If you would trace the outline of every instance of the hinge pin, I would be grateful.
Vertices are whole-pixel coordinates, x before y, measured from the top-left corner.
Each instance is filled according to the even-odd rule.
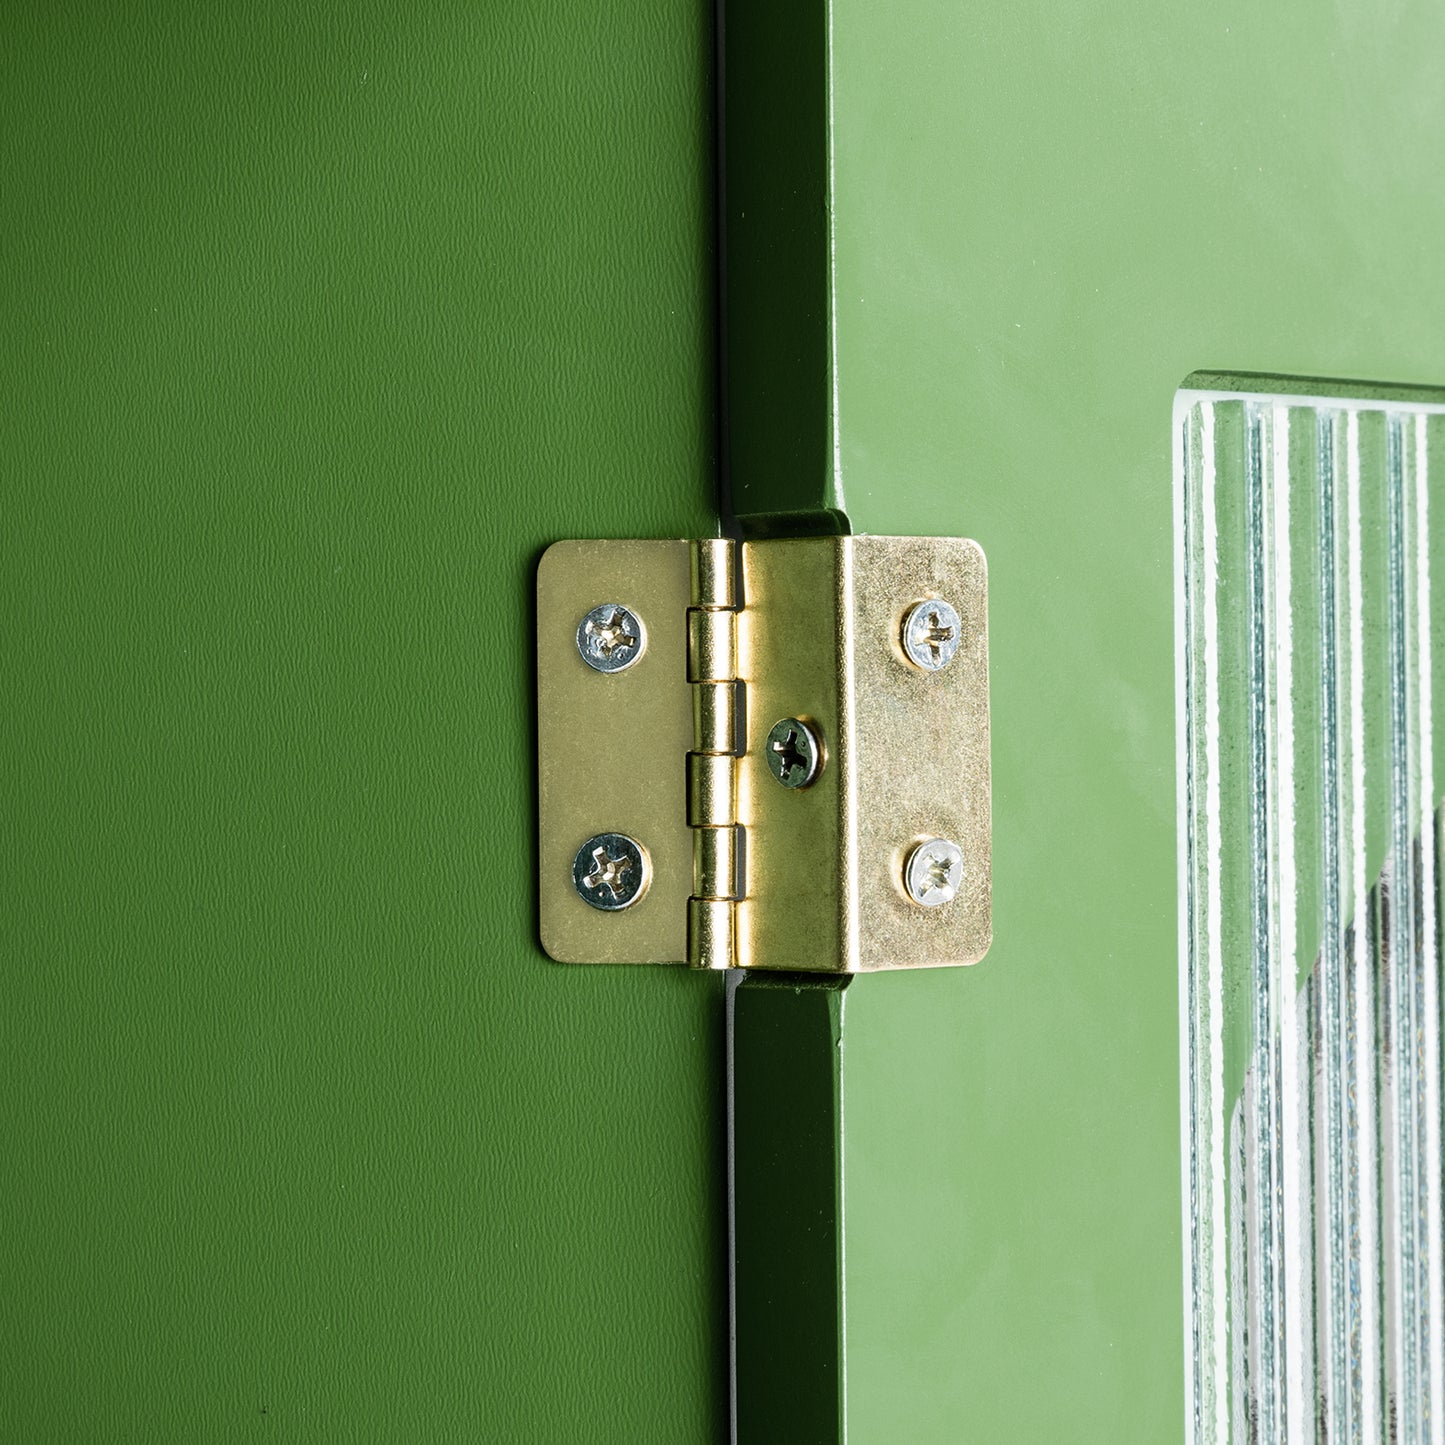
[[[688,908],[688,958],[695,968],[727,968],[736,963],[736,913],[739,894],[736,795],[740,743],[738,726],[736,545],[727,539],[708,539],[692,543],[690,606],[688,612],[688,678],[694,690],[693,746],[687,760],[688,821],[694,831],[693,889]]]

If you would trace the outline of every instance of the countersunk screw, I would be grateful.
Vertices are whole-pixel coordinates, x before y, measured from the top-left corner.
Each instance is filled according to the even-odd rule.
[[[940,670],[949,663],[957,651],[961,638],[961,620],[954,606],[941,599],[931,599],[915,603],[907,613],[903,626],[903,648],[908,659],[919,668],[931,672]]]
[[[772,774],[785,788],[796,789],[806,787],[817,778],[822,762],[822,748],[817,735],[809,725],[796,718],[786,718],[774,725],[769,734],[765,749],[767,763]]]
[[[604,833],[588,839],[577,852],[573,866],[573,882],[579,896],[591,906],[603,911],[620,911],[637,902],[645,892],[649,879],[648,859],[644,849],[631,837],[615,833]]]
[[[632,610],[620,604],[608,603],[592,608],[580,622],[576,636],[578,650],[585,662],[595,670],[606,673],[620,672],[636,662],[645,648],[645,632],[640,619]]]
[[[904,868],[904,876],[907,893],[914,902],[926,908],[938,907],[955,900],[961,887],[963,871],[963,854],[958,845],[948,839],[932,838],[918,844],[909,855]]]

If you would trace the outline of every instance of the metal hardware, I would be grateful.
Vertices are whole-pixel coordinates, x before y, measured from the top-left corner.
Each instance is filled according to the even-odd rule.
[[[591,609],[578,625],[576,640],[579,653],[587,664],[602,673],[617,673],[633,665],[642,655],[646,642],[645,632],[640,618],[628,608],[616,603],[605,603]]]
[[[539,563],[537,582],[539,917],[542,946],[562,962],[663,963],[687,958],[689,899],[693,891],[693,841],[687,818],[687,773],[682,759],[693,744],[693,710],[685,681],[688,663],[689,545],[682,541],[566,541],[550,546]],[[582,899],[573,882],[573,863],[583,842],[605,831],[645,841],[650,876],[646,894],[625,910],[601,912]],[[626,597],[629,612],[646,620],[646,647],[631,667],[602,674],[584,660],[575,641],[578,620],[607,598]]]
[[[565,962],[688,962],[693,965],[842,973],[977,962],[992,938],[986,564],[977,544],[967,540],[870,536],[745,542],[566,542],[547,550],[538,574],[538,698],[542,941],[550,955]],[[616,648],[641,635],[639,652],[624,669],[599,672],[569,620],[597,613]],[[635,879],[616,850],[593,856],[604,836],[635,842],[641,882],[627,907],[617,899]],[[627,766],[616,765],[618,739],[625,740]],[[626,608],[596,599],[629,597]]]
[[[822,763],[822,747],[816,735],[806,722],[795,718],[786,718],[774,725],[768,735],[765,756],[772,775],[786,788],[797,789],[806,787],[815,780]]]
[[[687,821],[693,832],[693,889],[687,905],[687,961],[695,968],[731,967],[736,959],[736,912],[740,889],[736,794],[741,735],[739,714],[736,546],[728,539],[706,539],[690,544],[687,677],[692,691],[693,736],[687,760],[688,800]]]
[[[941,599],[930,599],[914,604],[905,617],[902,635],[905,654],[914,665],[930,673],[948,666],[960,645],[962,625],[958,613],[950,603]]]
[[[926,908],[937,907],[951,902],[957,897],[962,880],[964,860],[962,850],[950,840],[935,838],[920,843],[909,855],[904,872],[905,889],[914,902]]]
[[[646,851],[633,839],[618,833],[604,833],[588,839],[578,851],[573,864],[573,882],[579,896],[594,909],[611,912],[623,910],[638,902],[645,893],[649,879]]]

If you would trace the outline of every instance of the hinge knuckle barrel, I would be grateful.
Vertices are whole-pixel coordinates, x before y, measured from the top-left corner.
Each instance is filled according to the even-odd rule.
[[[693,541],[691,551],[691,603],[695,607],[734,609],[736,605],[736,563],[735,544],[727,538],[713,538]]]
[[[729,754],[689,753],[688,771],[689,822],[695,828],[712,828],[731,827],[736,821],[735,775],[736,759]]]
[[[720,969],[733,966],[736,949],[736,903],[730,900],[693,897],[688,902],[688,962],[693,968]]]
[[[689,680],[693,682],[713,682],[730,681],[737,676],[736,647],[736,612],[731,610],[694,608],[689,610]]]
[[[702,753],[729,754],[737,752],[737,731],[736,684],[732,682],[703,682],[695,684],[693,691],[695,750]]]
[[[687,758],[688,816],[694,839],[693,893],[688,906],[688,963],[697,968],[726,968],[736,962],[736,902],[738,891],[738,848],[736,786],[739,761],[736,547],[729,539],[706,539],[692,543],[690,558],[690,606],[688,614],[688,679],[693,685],[693,749]]]
[[[693,829],[695,890],[699,897],[714,899],[731,899],[737,896],[737,829],[732,826],[718,827],[697,827]]]

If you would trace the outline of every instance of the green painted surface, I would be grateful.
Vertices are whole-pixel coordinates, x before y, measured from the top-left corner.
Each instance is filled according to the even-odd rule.
[[[15,0],[0,16],[0,615],[0,959],[0,1117],[6,1169],[0,1216],[0,1438],[30,1442],[286,1440],[705,1441],[726,1437],[726,1282],[721,981],[672,970],[565,970],[535,948],[530,596],[537,552],[557,536],[703,534],[713,527],[709,17],[678,0],[637,0],[590,18],[574,7],[421,4],[69,7]]]
[[[343,15],[165,6],[80,16],[31,0],[0,19],[3,589],[3,1113],[10,1178],[0,1219],[2,1432],[23,1440],[226,1439],[266,1426],[311,1439],[709,1439],[724,1430],[719,986],[675,971],[559,971],[534,951],[527,597],[536,550],[559,535],[703,533],[712,524],[708,16],[669,0],[609,11],[356,4]],[[847,1317],[850,1440],[1161,1440],[1180,1433],[1169,429],[1173,389],[1200,366],[1434,383],[1443,376],[1441,15],[1424,4],[1324,16],[1304,5],[954,7],[845,0],[808,33],[831,38],[833,220],[822,316],[837,453],[812,490],[741,504],[749,514],[842,506],[856,530],[971,534],[991,557],[996,946],[977,970],[862,980],[848,990]]]
[[[1445,378],[1445,191],[1445,97],[1438,80],[1445,21],[1437,7],[1223,3],[1164,11],[1139,3],[957,7],[938,0],[818,2],[820,43],[797,58],[831,86],[830,235],[797,280],[783,332],[816,315],[812,355],[827,354],[834,465],[784,477],[742,466],[771,452],[769,437],[732,438],[732,496],[746,525],[767,527],[772,513],[843,508],[854,531],[972,535],[989,554],[994,772],[994,940],[992,953],[973,971],[862,977],[847,992],[845,1158],[848,1438],[852,1445],[899,1441],[1164,1441],[1182,1436],[1171,433],[1174,390],[1202,367],[1423,384]],[[760,100],[784,124],[807,127],[814,86],[804,80]],[[789,429],[816,425],[817,407],[774,418],[733,408],[734,423],[778,426],[777,451],[798,446]],[[788,297],[764,286],[756,294],[757,324]]]
[[[761,532],[847,530],[834,489],[835,402],[830,326],[830,170],[829,85],[826,67],[818,62],[828,44],[828,7],[817,0],[780,4],[760,0],[723,5],[723,163],[726,344],[724,366],[726,425],[725,505],[750,529]]]
[[[842,1143],[846,980],[760,974],[744,979],[733,997],[731,1018],[734,1323],[736,1362],[736,1428],[739,1445],[775,1441],[796,1445],[836,1445],[843,1437],[843,1192]]]

